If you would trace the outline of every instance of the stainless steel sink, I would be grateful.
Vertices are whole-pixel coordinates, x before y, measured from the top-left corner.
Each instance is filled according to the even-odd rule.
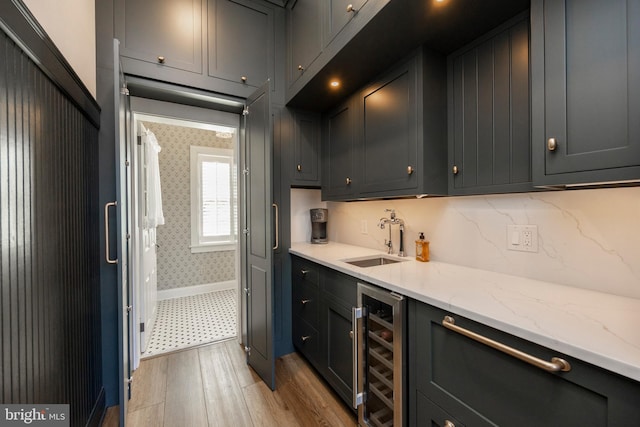
[[[367,268],[365,267],[370,267],[397,263],[402,261],[402,260],[389,257],[381,256],[372,256],[374,257],[361,258],[348,260],[344,260],[346,263],[360,267]]]

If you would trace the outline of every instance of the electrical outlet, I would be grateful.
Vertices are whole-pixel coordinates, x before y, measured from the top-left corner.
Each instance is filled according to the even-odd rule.
[[[361,234],[368,234],[367,223],[367,221],[365,220],[361,220],[360,226],[360,230]]]
[[[507,225],[507,249],[515,251],[531,252],[538,253],[538,234],[537,225]]]

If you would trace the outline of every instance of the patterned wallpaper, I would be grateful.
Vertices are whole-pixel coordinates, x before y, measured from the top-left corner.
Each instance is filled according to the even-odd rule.
[[[205,252],[192,254],[190,250],[190,152],[188,148],[192,145],[233,149],[234,139],[217,138],[215,131],[147,122],[143,122],[145,126],[155,134],[162,149],[159,155],[160,172],[165,223],[157,228],[157,242],[159,246],[157,254],[158,290],[172,289],[190,286],[234,280],[236,256],[235,251]]]

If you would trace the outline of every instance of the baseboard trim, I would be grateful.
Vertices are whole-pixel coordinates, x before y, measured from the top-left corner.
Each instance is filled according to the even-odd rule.
[[[237,281],[232,280],[229,281],[205,284],[165,290],[158,290],[157,300],[163,300],[196,295],[211,292],[232,289],[237,289]]]

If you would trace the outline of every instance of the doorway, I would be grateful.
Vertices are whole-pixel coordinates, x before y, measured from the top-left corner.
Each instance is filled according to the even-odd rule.
[[[133,368],[138,367],[141,358],[240,336],[242,329],[242,311],[240,307],[240,250],[238,242],[238,199],[237,195],[240,116],[237,114],[131,96],[132,124],[138,145],[132,156],[132,202],[133,298]],[[159,145],[158,164],[164,222],[160,223],[149,216],[158,197],[153,190],[152,138]]]

